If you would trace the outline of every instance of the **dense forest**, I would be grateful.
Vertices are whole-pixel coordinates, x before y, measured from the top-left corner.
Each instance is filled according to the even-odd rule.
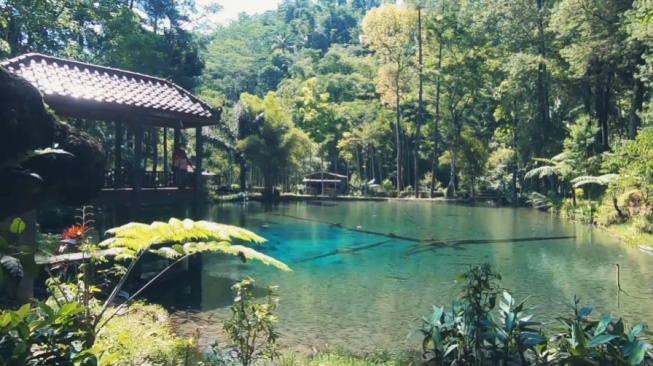
[[[438,190],[449,197],[493,188],[512,200],[532,190],[576,198],[578,183],[598,183],[587,190],[594,191],[616,179],[629,180],[621,188],[641,188],[649,174],[646,143],[651,138],[645,129],[650,119],[650,87],[653,70],[649,47],[653,42],[649,22],[653,7],[648,1],[594,0],[427,0],[402,2],[371,0],[285,0],[276,10],[253,16],[243,14],[227,25],[211,24],[209,15],[220,10],[219,4],[199,8],[192,0],[25,1],[9,0],[0,2],[0,56],[5,58],[30,51],[44,53],[171,78],[178,84],[199,94],[206,102],[227,107],[223,126],[206,130],[208,168],[222,174],[229,183],[278,186],[287,191],[299,185],[301,174],[322,169],[350,175],[350,191],[362,191],[371,179],[391,193],[420,191],[431,196]],[[162,132],[154,129],[146,131],[150,164],[160,162]],[[112,146],[112,128],[83,121],[72,122]],[[131,154],[127,143],[123,157]]]

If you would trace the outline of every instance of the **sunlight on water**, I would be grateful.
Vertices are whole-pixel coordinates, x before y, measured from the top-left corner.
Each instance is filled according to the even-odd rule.
[[[597,313],[613,312],[617,316],[624,316],[630,323],[653,320],[653,256],[622,246],[602,233],[582,225],[569,224],[533,210],[462,206],[421,202],[386,202],[326,203],[292,203],[265,209],[259,204],[213,206],[208,209],[206,219],[243,226],[256,232],[270,241],[260,250],[288,264],[295,272],[283,273],[258,263],[240,263],[236,259],[205,255],[202,282],[202,311],[206,319],[210,313],[212,322],[200,324],[205,327],[205,342],[210,342],[221,327],[220,320],[228,318],[231,299],[230,286],[242,277],[251,276],[261,285],[278,285],[282,297],[277,311],[283,346],[322,349],[326,344],[360,350],[369,350],[379,347],[401,348],[407,335],[417,324],[414,319],[430,312],[433,305],[446,305],[456,296],[455,275],[466,270],[470,264],[492,263],[503,276],[502,285],[519,298],[531,295],[530,305],[537,305],[535,318],[542,320],[554,319],[543,316],[568,311],[563,303],[571,303],[575,294],[581,298],[581,303],[595,305]],[[621,293],[618,305],[615,281],[615,263],[620,263],[622,288],[631,296]],[[181,331],[192,332],[198,325],[187,319]],[[411,239],[439,244],[425,247]],[[412,340],[409,347],[419,348],[419,342]]]

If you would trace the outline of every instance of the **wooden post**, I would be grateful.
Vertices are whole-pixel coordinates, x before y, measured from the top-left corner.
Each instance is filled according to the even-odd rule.
[[[168,168],[168,155],[167,136],[167,132],[168,128],[164,126],[163,131],[163,170],[166,176],[169,169]]]
[[[142,190],[143,168],[143,127],[140,123],[134,124],[134,141],[135,145],[134,149],[133,174],[133,184],[134,200],[132,204],[132,214],[135,216],[131,219],[135,219],[140,212]]]
[[[203,168],[202,164],[203,156],[202,127],[196,127],[196,146],[195,177],[195,194],[196,204],[200,201],[203,189],[203,177],[202,172]]]
[[[615,263],[616,269],[616,284],[619,292],[620,290],[621,292],[620,277],[620,267],[618,263]]]
[[[173,142],[173,144],[174,142],[173,151],[176,150],[180,142],[181,138],[181,129],[179,128],[174,128]]]
[[[120,121],[114,121],[115,131],[115,137],[114,156],[115,160],[114,165],[114,188],[122,188],[123,186],[122,158],[123,132],[123,123]]]

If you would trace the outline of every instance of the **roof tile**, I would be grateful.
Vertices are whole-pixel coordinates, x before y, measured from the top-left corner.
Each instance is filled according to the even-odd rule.
[[[167,111],[209,118],[214,116],[212,108],[182,88],[169,81],[141,74],[52,57],[34,53],[30,53],[0,63],[3,68],[24,78],[35,86],[44,94],[104,102],[119,105],[131,105],[161,111]]]

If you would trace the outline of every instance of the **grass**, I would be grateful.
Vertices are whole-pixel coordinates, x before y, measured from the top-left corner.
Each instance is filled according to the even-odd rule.
[[[204,358],[197,352],[197,348],[193,339],[187,340],[177,336],[173,330],[166,310],[161,306],[137,302],[129,306],[124,314],[114,317],[99,333],[95,345],[107,351],[102,360],[102,365],[119,365],[123,366],[140,365],[199,365]]]
[[[382,350],[365,354],[357,354],[341,349],[334,349],[311,356],[303,356],[296,353],[283,354],[279,360],[262,362],[256,365],[265,366],[417,366],[422,364],[418,353],[407,351],[394,351]]]
[[[175,334],[165,309],[158,305],[137,302],[132,304],[124,314],[114,317],[98,335],[95,345],[107,351],[102,360],[102,365],[139,366],[143,365],[172,366],[228,366],[199,353],[195,339],[185,339]],[[421,365],[419,352],[382,350],[361,354],[356,354],[343,349],[333,349],[310,356],[305,356],[298,353],[282,353],[281,357],[273,361],[260,360],[256,366],[414,366]]]

